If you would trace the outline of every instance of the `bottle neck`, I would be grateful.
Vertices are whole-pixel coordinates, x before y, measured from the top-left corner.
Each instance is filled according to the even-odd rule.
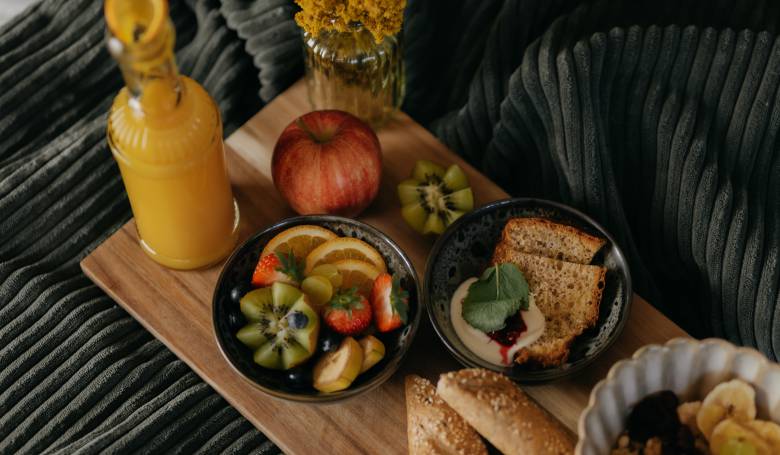
[[[179,104],[183,95],[183,86],[179,77],[173,50],[175,38],[175,32],[168,16],[154,31],[147,28],[148,24],[129,14],[117,32],[109,25],[107,48],[119,65],[129,94],[129,104],[134,110],[147,115],[165,114],[175,109]]]

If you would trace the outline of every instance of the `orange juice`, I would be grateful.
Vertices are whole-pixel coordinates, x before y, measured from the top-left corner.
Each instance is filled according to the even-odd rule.
[[[126,84],[116,97],[109,115],[107,131],[109,145],[118,164],[133,212],[142,247],[154,260],[166,266],[179,269],[199,268],[216,262],[226,256],[236,243],[239,212],[233,198],[225,163],[221,119],[216,105],[206,91],[194,80],[178,74],[173,56],[174,33],[164,0],[106,0],[105,9],[110,35],[108,45],[111,52],[119,62]]]

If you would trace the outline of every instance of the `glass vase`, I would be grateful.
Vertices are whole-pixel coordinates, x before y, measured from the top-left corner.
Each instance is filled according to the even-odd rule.
[[[404,73],[401,41],[399,35],[385,37],[381,42],[377,43],[372,34],[359,23],[352,23],[347,31],[323,30],[316,36],[304,32],[304,42],[306,69],[306,77],[309,99],[314,110],[337,109],[349,112],[365,121],[375,128],[382,126],[400,106],[404,95]]]

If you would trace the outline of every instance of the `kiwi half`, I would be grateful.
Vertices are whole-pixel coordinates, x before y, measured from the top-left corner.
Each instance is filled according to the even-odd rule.
[[[254,351],[253,359],[258,364],[266,368],[287,370],[307,361],[315,353],[320,324],[318,314],[308,303],[304,294],[293,286],[276,281],[272,286],[251,291],[240,300],[240,310],[249,322],[237,332],[236,336],[241,342]]]
[[[411,177],[398,185],[398,193],[402,208],[402,216],[413,229],[424,234],[430,233],[440,234],[453,222],[465,213],[473,209],[473,194],[466,175],[458,165],[453,164],[445,170],[442,166],[427,160],[420,160],[416,164]]]

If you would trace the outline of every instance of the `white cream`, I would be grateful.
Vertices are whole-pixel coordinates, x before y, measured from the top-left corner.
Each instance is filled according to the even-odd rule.
[[[505,366],[511,364],[517,351],[535,342],[543,333],[545,326],[545,318],[533,301],[533,294],[529,295],[529,307],[527,311],[520,311],[527,330],[518,337],[513,345],[508,349],[506,357],[508,361],[504,364],[502,352],[502,345],[493,340],[485,333],[471,326],[462,318],[462,303],[467,295],[470,285],[478,279],[474,277],[466,280],[459,286],[453,295],[450,308],[452,324],[460,340],[476,355],[486,361],[498,365]]]

